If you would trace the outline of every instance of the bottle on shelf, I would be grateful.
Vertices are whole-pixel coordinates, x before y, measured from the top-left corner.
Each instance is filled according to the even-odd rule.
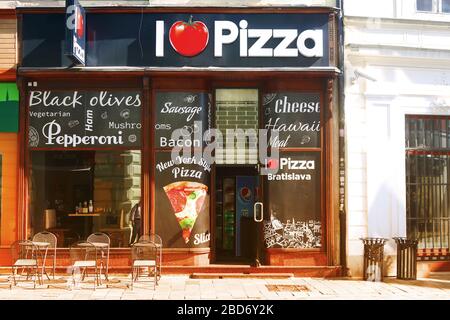
[[[93,201],[91,200],[89,200],[88,213],[92,213],[94,212]]]
[[[84,201],[83,206],[82,213],[88,213],[88,205],[87,201]]]

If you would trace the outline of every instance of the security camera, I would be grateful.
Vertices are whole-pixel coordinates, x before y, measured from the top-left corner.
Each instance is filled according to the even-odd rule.
[[[352,76],[351,79],[352,83],[356,83],[354,82],[361,77],[374,82],[376,82],[378,81],[374,78],[362,72],[357,69],[355,69],[354,74],[353,78]]]

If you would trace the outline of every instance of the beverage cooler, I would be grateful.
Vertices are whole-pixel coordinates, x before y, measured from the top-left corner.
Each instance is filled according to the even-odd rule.
[[[251,258],[252,252],[252,246],[254,246],[254,237],[256,237],[255,228],[253,220],[253,207],[257,190],[257,177],[253,176],[233,176],[221,177],[219,176],[217,180],[216,197],[216,246],[219,258]]]

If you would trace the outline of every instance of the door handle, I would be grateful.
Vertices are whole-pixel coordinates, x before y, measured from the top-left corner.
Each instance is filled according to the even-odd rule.
[[[263,210],[263,203],[261,202],[255,202],[254,205],[254,221],[258,223],[259,223],[263,221],[263,215],[264,217]],[[260,215],[260,219],[257,218],[257,207],[260,206],[261,213]]]

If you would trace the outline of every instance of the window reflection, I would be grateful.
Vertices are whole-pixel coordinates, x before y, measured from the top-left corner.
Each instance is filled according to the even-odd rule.
[[[429,12],[433,11],[433,0],[418,0],[416,1],[417,11],[424,11]]]
[[[59,247],[68,247],[72,242],[82,239],[86,239],[88,235],[94,232],[106,232],[111,238],[111,247],[128,247],[133,228],[140,229],[131,221],[130,212],[133,206],[139,202],[141,195],[141,151],[128,150],[125,151],[31,151],[30,190],[30,218],[28,231],[30,236],[43,230],[49,230],[58,236]]]

